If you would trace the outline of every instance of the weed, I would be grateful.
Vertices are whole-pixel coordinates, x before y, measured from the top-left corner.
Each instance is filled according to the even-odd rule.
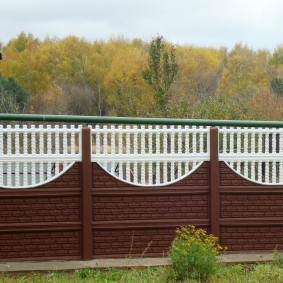
[[[216,272],[219,264],[216,256],[224,249],[218,244],[218,238],[210,234],[209,236],[206,231],[202,229],[197,229],[193,226],[189,225],[180,228],[176,230],[176,236],[170,248],[169,256],[170,256],[172,264],[171,273],[168,279],[184,280],[189,278],[203,282],[209,280]]]

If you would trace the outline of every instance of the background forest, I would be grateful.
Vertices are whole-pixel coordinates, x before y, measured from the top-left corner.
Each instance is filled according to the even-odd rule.
[[[98,41],[90,42],[74,36],[70,36],[62,39],[54,38],[37,39],[31,34],[22,33],[5,44],[0,44],[3,59],[0,63],[0,113],[25,113],[126,116],[157,117],[231,119],[281,120],[283,116],[283,45],[278,46],[273,52],[266,50],[254,50],[240,43],[235,45],[233,49],[200,47],[187,45],[173,45],[159,36],[148,43],[140,39],[128,40],[122,37],[111,38],[107,41]]]

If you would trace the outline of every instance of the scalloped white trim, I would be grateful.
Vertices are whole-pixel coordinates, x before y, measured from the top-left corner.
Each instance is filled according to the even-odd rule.
[[[191,170],[186,174],[182,176],[181,177],[169,182],[158,184],[137,184],[133,182],[129,182],[122,178],[117,176],[106,169],[101,163],[97,162],[96,163],[107,173],[116,179],[123,182],[127,184],[133,185],[139,187],[161,187],[170,185],[176,183],[181,180],[185,178],[191,174],[196,170],[202,165],[204,161],[202,161]]]
[[[257,184],[268,186],[278,186],[283,185],[283,183],[266,183],[257,181],[247,177],[244,175],[240,173],[229,165],[227,161],[223,161],[230,169],[238,175],[245,179],[246,180],[254,183]]]
[[[34,185],[28,186],[4,186],[0,184],[0,188],[7,189],[17,189],[15,190],[22,189],[26,189],[35,188],[46,184],[52,181],[53,181],[62,175],[73,166],[76,161],[75,161],[71,163],[68,166],[58,174],[52,177],[47,179],[43,182],[38,183]]]

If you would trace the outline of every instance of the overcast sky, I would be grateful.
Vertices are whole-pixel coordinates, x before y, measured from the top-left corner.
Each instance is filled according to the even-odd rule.
[[[141,38],[148,41],[158,34],[175,44],[191,44],[199,46],[225,47],[232,48],[235,43],[241,42],[255,49],[262,48],[273,50],[277,46],[283,43],[283,0],[0,0],[0,41],[6,43],[21,32],[31,33],[35,36],[43,39],[47,36],[62,38],[69,35],[74,35],[93,41],[122,35],[129,39],[136,38]]]

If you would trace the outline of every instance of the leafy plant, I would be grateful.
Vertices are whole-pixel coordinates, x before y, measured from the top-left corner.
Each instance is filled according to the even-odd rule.
[[[175,280],[184,280],[189,278],[191,279],[200,280],[201,282],[209,280],[216,272],[218,267],[218,260],[216,256],[224,249],[218,244],[218,238],[211,234],[208,235],[206,231],[202,229],[196,229],[193,225],[188,225],[177,229],[175,238],[171,246],[169,254],[172,263],[172,267],[170,276]]]

